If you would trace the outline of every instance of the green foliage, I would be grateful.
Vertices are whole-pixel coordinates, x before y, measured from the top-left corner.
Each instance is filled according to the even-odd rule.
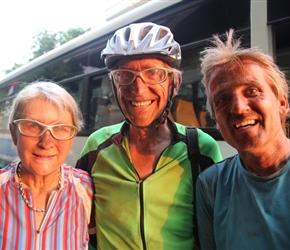
[[[90,28],[86,30],[82,28],[71,28],[66,31],[55,32],[51,32],[46,30],[43,31],[38,33],[33,39],[34,39],[34,43],[32,47],[31,48],[33,56],[29,61],[31,61],[48,52],[73,39],[81,35],[90,30]],[[4,71],[6,74],[20,67],[22,64],[15,63],[13,67],[10,69]]]
[[[32,47],[33,57],[31,60],[35,59],[40,56],[67,42],[81,35],[90,30],[91,29],[84,30],[81,28],[70,28],[70,29],[66,31],[67,32],[61,31],[56,33],[50,32],[46,30],[42,32],[41,32],[35,37],[34,38],[34,44]]]
[[[84,30],[81,28],[71,28],[66,32],[59,32],[58,34],[59,36],[58,41],[60,45],[61,45],[81,35],[90,30],[91,29]]]
[[[34,44],[32,47],[33,58],[30,60],[32,60],[52,50],[57,47],[58,43],[57,38],[58,33],[53,33],[46,30],[41,32],[36,36],[34,38]]]
[[[4,73],[7,74],[22,66],[24,64],[14,63],[14,65],[11,69],[7,70],[4,70]]]

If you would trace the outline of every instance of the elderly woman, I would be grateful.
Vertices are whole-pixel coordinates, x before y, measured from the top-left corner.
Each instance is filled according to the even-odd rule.
[[[63,88],[51,82],[38,82],[27,86],[16,97],[10,111],[10,132],[20,158],[19,162],[13,163],[0,170],[0,249],[87,249],[89,240],[88,227],[91,212],[93,193],[92,180],[87,173],[64,164],[66,158],[72,146],[77,132],[82,128],[83,120],[74,98]]]

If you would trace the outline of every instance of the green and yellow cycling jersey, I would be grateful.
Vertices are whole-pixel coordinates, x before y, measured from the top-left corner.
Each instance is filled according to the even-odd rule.
[[[109,126],[96,131],[89,137],[77,163],[77,167],[87,170],[93,178],[95,187],[95,194],[94,198],[97,238],[97,249],[155,249],[193,249],[194,244],[193,227],[193,210],[194,188],[192,183],[191,164],[188,158],[185,130],[185,126],[177,123],[172,123],[174,130],[174,137],[171,144],[161,154],[153,173],[144,179],[140,179],[131,162],[127,136],[129,127],[126,123]],[[197,128],[201,154],[210,157],[215,162],[222,160],[217,142],[207,134]]]

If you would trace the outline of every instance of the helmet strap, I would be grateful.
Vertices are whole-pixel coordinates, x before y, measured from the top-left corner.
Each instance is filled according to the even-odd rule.
[[[154,126],[157,131],[158,129],[160,124],[164,124],[167,118],[170,111],[171,106],[172,104],[172,100],[169,100],[167,104],[166,108],[163,112],[159,118],[154,121]]]

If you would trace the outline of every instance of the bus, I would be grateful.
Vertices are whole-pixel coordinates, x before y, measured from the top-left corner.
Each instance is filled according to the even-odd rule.
[[[52,80],[67,89],[74,97],[80,106],[85,122],[85,129],[77,135],[71,152],[66,161],[74,166],[80,152],[88,136],[94,131],[102,127],[120,122],[124,119],[119,109],[112,91],[107,69],[100,57],[100,52],[106,45],[107,40],[111,37],[116,30],[131,23],[142,22],[152,22],[169,27],[180,44],[182,51],[182,58],[181,69],[183,73],[183,80],[178,94],[174,99],[171,109],[170,117],[177,122],[186,125],[199,127],[217,140],[224,158],[231,156],[237,151],[226,143],[217,129],[215,123],[209,116],[206,110],[206,98],[204,89],[201,83],[200,62],[200,51],[209,44],[212,34],[221,34],[233,27],[238,37],[242,37],[242,43],[244,47],[258,46],[265,52],[274,56],[278,64],[286,73],[289,80],[290,66],[290,1],[250,0],[237,1],[219,0],[197,0],[191,1],[173,0],[169,1],[157,0],[151,0],[109,21],[105,24],[78,37],[34,60],[6,75],[0,82],[0,168],[17,159],[17,154],[11,140],[8,128],[8,118],[4,113],[10,106],[17,92],[29,83],[38,80]]]

